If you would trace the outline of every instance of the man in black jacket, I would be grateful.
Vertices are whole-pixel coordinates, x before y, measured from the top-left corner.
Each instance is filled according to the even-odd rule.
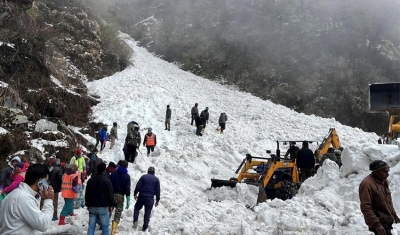
[[[300,179],[303,183],[307,178],[311,177],[315,166],[315,160],[313,152],[309,149],[307,141],[303,141],[302,147],[303,148],[298,151],[297,158],[297,167],[300,168]]]
[[[113,209],[114,201],[113,189],[111,181],[105,176],[106,164],[103,162],[97,165],[97,174],[89,179],[87,183],[85,197],[86,205],[89,211],[89,216],[88,235],[94,235],[96,224],[97,219],[101,220],[100,221],[102,232],[103,235],[109,235],[109,225],[110,215]]]
[[[61,169],[57,166],[56,165],[56,160],[54,156],[51,156],[48,160],[47,165],[49,169],[50,173],[49,174],[49,183],[52,187],[54,191],[53,205],[54,209],[53,216],[52,220],[54,221],[58,220],[57,214],[58,202],[58,196],[61,191],[62,178],[63,176]]]

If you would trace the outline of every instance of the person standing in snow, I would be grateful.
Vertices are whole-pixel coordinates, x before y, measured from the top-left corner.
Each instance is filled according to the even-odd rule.
[[[334,152],[336,150],[332,147],[329,147],[327,151],[327,153],[323,154],[321,158],[320,163],[319,162],[320,167],[323,166],[323,162],[327,159],[328,159],[337,163],[338,165],[338,161],[336,156]]]
[[[111,138],[110,150],[112,150],[115,145],[115,140],[118,140],[118,135],[117,130],[118,126],[116,122],[115,123],[114,121],[113,126],[110,131],[110,140]]]
[[[21,161],[20,157],[16,156],[11,159],[11,160],[8,164],[8,165],[3,171],[1,175],[0,182],[0,190],[2,190],[12,184],[11,178],[10,178],[15,166],[17,162],[21,162]]]
[[[71,158],[70,161],[69,165],[77,164],[79,172],[84,174],[81,174],[81,179],[83,183],[87,177],[87,171],[85,159],[84,159],[82,150],[81,149],[77,149],[76,151],[76,155]]]
[[[309,149],[308,145],[309,146],[307,141],[303,141],[302,147],[299,151],[297,155],[297,167],[300,168],[300,178],[303,183],[307,178],[311,177],[315,166],[315,160],[313,152]]]
[[[379,160],[375,160],[369,165],[369,169],[373,172],[360,182],[359,189],[360,209],[364,216],[364,220],[370,231],[374,232],[375,235],[391,235],[392,225],[394,223],[400,223],[400,219],[397,215],[392,203],[391,193],[389,189],[387,179],[389,175],[390,167],[386,162]]]
[[[91,175],[93,176],[96,175],[97,171],[97,165],[104,161],[103,160],[97,156],[97,150],[95,147],[92,152],[88,154],[89,160],[87,170],[87,174],[88,176]]]
[[[77,167],[76,163],[71,165],[66,166],[66,174],[64,174],[62,181],[62,189],[61,194],[64,199],[65,202],[61,212],[60,215],[59,225],[63,225],[67,224],[65,221],[65,217],[71,215],[71,216],[75,216],[74,211],[74,199],[78,197],[79,189],[79,187],[78,187],[81,182],[80,176],[77,172]]]
[[[54,221],[58,220],[57,214],[58,204],[58,197],[60,190],[61,192],[62,179],[63,175],[60,168],[56,165],[56,160],[53,156],[48,159],[47,166],[49,170],[49,183],[52,187],[54,190],[54,194],[53,205],[54,211],[52,220]]]
[[[14,167],[13,173],[12,173],[10,177],[12,181],[12,183],[7,187],[0,191],[2,196],[1,198],[4,198],[11,192],[15,189],[18,188],[19,184],[24,181],[26,171],[22,162],[17,162]]]
[[[160,184],[159,180],[155,175],[155,167],[149,167],[147,174],[142,176],[139,180],[135,188],[134,193],[134,197],[137,202],[135,204],[134,209],[133,228],[137,228],[138,224],[139,211],[141,210],[143,206],[145,207],[144,220],[143,224],[142,231],[146,231],[148,227],[150,221],[150,217],[153,205],[158,206],[160,199]],[[156,201],[154,204],[154,195],[156,197]]]
[[[42,164],[33,164],[27,170],[24,181],[3,200],[1,205],[0,222],[0,234],[5,235],[24,234],[33,235],[37,235],[39,231],[44,232],[50,228],[53,211],[52,201],[54,196],[54,191],[52,186],[39,188],[39,182],[47,179],[49,172],[48,168]],[[40,197],[44,199],[44,205],[42,210],[39,209]]]
[[[155,147],[157,143],[156,136],[153,132],[152,134],[152,128],[149,127],[148,129],[148,133],[145,135],[143,143],[143,146],[146,146],[147,150],[147,157],[151,156],[150,155],[150,151],[153,152],[154,152],[154,147]]]
[[[111,181],[105,176],[106,164],[103,162],[97,165],[97,174],[89,179],[87,183],[87,188],[85,196],[85,200],[89,213],[88,235],[94,235],[95,232],[96,222],[99,218],[100,223],[100,227],[103,235],[109,235],[109,227],[110,215],[112,212],[114,204],[113,189]]]
[[[194,103],[196,104],[192,107],[191,112],[191,125],[193,125],[193,122],[198,115],[199,115],[198,107],[198,103]]]
[[[95,135],[96,137],[96,141],[95,148],[97,148],[98,144],[101,142],[100,133],[102,131],[103,127],[100,127],[98,131],[97,131]]]
[[[125,209],[128,209],[130,205],[131,182],[131,179],[127,169],[128,165],[128,161],[122,160],[124,161],[120,161],[118,168],[111,174],[110,178],[113,188],[114,194],[115,210],[114,219],[112,222],[112,229],[111,233],[112,235],[116,234],[119,222],[122,214],[124,202],[124,196],[126,197],[127,203]]]
[[[198,136],[202,136],[203,134],[201,132],[203,127],[203,123],[199,115],[198,114],[195,118],[196,131],[196,135]]]
[[[134,163],[136,155],[136,149],[140,146],[141,140],[141,136],[139,131],[139,127],[137,124],[133,124],[126,137],[125,142],[127,146],[128,160],[129,162]]]
[[[227,117],[226,112],[225,114],[224,112],[220,114],[219,121],[218,121],[219,123],[220,131],[221,135],[225,129],[226,122],[228,118]]]
[[[202,125],[203,125],[201,132],[203,133],[206,127],[206,124],[208,124],[209,116],[208,107],[206,107],[206,109],[201,112],[200,117],[202,121]]]
[[[100,138],[101,144],[100,142],[101,146],[99,154],[100,153],[101,155],[106,145],[107,139],[107,128],[105,125],[100,132]]]
[[[289,155],[291,160],[295,160],[297,157],[299,150],[300,150],[298,146],[296,146],[296,142],[290,142],[290,146],[286,153],[285,152],[284,158],[287,158]]]
[[[170,130],[170,126],[171,116],[171,112],[170,105],[167,105],[166,115],[165,124],[165,130],[171,131]]]

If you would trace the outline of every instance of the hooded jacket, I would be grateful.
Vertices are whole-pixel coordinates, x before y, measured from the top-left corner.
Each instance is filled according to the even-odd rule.
[[[359,189],[360,204],[360,208],[364,216],[365,223],[370,227],[377,227],[382,224],[383,225],[390,225],[394,222],[397,217],[396,212],[394,209],[391,196],[391,193],[389,189],[387,180],[380,182],[375,178],[373,174],[369,174],[360,184]]]
[[[113,188],[114,193],[123,194],[127,196],[130,196],[131,190],[131,181],[130,176],[127,172],[127,169],[123,167],[119,166],[116,170],[112,172],[110,178]]]
[[[17,160],[15,161],[21,162],[21,159],[17,156],[13,158],[12,158],[11,162],[10,160],[7,167],[3,171],[1,175],[0,182],[0,187],[2,186],[3,189],[9,186],[12,182],[11,175],[13,171],[14,168],[12,164],[12,161]]]
[[[49,199],[44,200],[42,210],[39,209],[40,199],[37,193],[30,186],[25,183],[21,183],[18,187],[9,194],[1,203],[0,224],[0,234],[5,235],[14,235],[25,234],[34,235],[38,234],[38,231],[45,232],[50,226],[53,215],[53,201]]]

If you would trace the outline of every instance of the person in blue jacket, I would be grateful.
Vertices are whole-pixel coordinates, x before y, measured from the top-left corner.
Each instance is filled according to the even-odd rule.
[[[100,154],[102,154],[103,150],[105,147],[107,139],[107,128],[105,125],[99,133],[99,137],[101,142]]]
[[[155,175],[155,167],[149,167],[147,174],[143,175],[139,180],[135,188],[134,193],[134,197],[136,201],[134,208],[133,228],[137,228],[138,222],[139,212],[143,206],[145,207],[144,220],[143,224],[142,231],[146,231],[147,230],[153,205],[158,206],[160,199],[160,184],[159,180]],[[154,196],[156,196],[156,201],[154,204]]]

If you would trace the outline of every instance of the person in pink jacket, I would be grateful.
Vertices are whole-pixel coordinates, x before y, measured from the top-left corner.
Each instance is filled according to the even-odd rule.
[[[24,181],[25,178],[26,168],[25,168],[23,163],[22,162],[18,162],[15,166],[14,170],[11,176],[12,184],[7,187],[4,189],[3,189],[2,193],[8,194],[12,191],[19,186],[20,183]]]

